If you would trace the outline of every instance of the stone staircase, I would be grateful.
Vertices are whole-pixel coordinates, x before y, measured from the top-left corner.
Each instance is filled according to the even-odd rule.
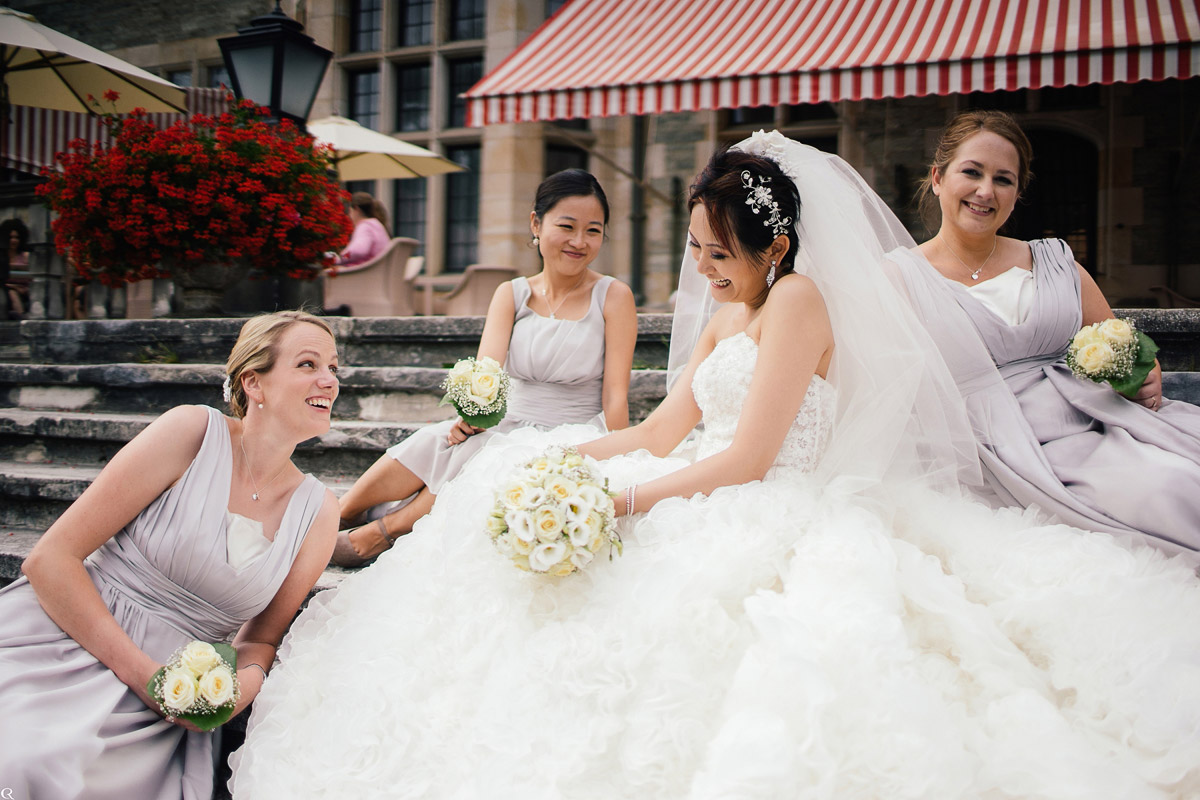
[[[91,482],[109,458],[157,415],[180,403],[202,403],[220,408],[224,361],[244,320],[238,319],[194,320],[95,320],[72,322],[31,321],[0,324],[0,586],[18,577],[20,564],[40,535]],[[438,405],[446,365],[476,352],[483,318],[329,318],[338,336],[342,363],[341,388],[329,433],[299,446],[294,459],[301,469],[313,473],[336,491],[343,491],[388,447],[424,425],[451,416],[450,408]],[[640,319],[635,372],[630,391],[631,412],[640,419],[662,398],[670,317],[647,314]],[[347,572],[331,567],[316,588],[332,586]]]
[[[223,364],[243,321],[239,319],[193,320],[95,320],[71,322],[33,321],[0,324],[0,586],[18,576],[20,564],[40,535],[86,487],[113,454],[162,411],[184,402],[220,406]],[[449,416],[449,408],[437,406],[445,365],[475,352],[483,318],[330,318],[342,354],[341,391],[330,432],[297,448],[295,459],[302,470],[312,472],[337,491],[345,490],[386,448],[423,425]],[[1167,396],[1200,404],[1200,310],[1121,310],[1160,344]],[[670,325],[669,315],[641,315],[630,396],[631,416],[642,419],[663,396]],[[317,587],[333,586],[346,572],[330,568]]]

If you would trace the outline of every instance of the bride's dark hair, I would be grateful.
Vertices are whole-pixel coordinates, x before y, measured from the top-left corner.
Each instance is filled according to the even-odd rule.
[[[801,209],[800,197],[794,182],[785,174],[777,163],[767,158],[732,149],[725,148],[716,152],[690,188],[688,203],[689,213],[698,202],[705,206],[710,224],[719,242],[734,254],[765,270],[767,266],[766,250],[776,238],[773,228],[765,223],[766,213],[756,213],[746,201],[750,191],[743,183],[742,173],[748,170],[757,186],[765,179],[773,200],[779,205],[779,217],[792,220],[787,229],[789,248],[775,269],[777,277],[792,271],[799,244],[795,228]]]

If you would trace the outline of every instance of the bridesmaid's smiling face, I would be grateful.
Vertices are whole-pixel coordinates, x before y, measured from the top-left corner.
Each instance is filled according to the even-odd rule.
[[[543,258],[545,268],[567,277],[578,275],[589,267],[599,253],[604,239],[604,209],[596,196],[567,196],[548,209],[541,219],[531,212],[531,232],[540,239],[538,248]]]
[[[1019,157],[1015,146],[1005,138],[989,131],[982,131],[963,141],[944,173],[935,168],[932,177],[932,191],[938,198],[942,214],[942,225],[957,228],[963,235],[995,234],[1011,215],[1018,196]]]
[[[298,322],[290,326],[278,340],[275,365],[267,373],[256,373],[265,409],[296,432],[300,441],[326,433],[330,427],[332,406],[339,393],[338,357],[335,343],[325,331],[316,325]]]

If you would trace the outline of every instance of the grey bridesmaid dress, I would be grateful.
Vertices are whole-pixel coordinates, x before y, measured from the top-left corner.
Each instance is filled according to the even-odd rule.
[[[1031,240],[1035,289],[1033,303],[1024,319],[1010,325],[960,284],[945,280],[925,261],[908,253],[896,253],[909,292],[949,365],[966,400],[989,487],[1005,505],[1037,506],[1074,526],[1118,534],[1145,534],[1148,542],[1170,554],[1200,551],[1200,407],[1165,399],[1159,412],[1152,411],[1119,395],[1108,386],[1075,377],[1065,363],[1066,347],[1082,325],[1081,284],[1071,249],[1060,239]],[[991,358],[972,356],[971,345],[954,329],[954,305],[965,314]]]
[[[566,320],[540,316],[527,305],[531,292],[527,279],[522,276],[511,281],[515,314],[505,367],[512,381],[506,416],[495,426],[456,445],[447,445],[447,436],[454,422],[450,420],[426,427],[389,449],[386,453],[412,471],[436,495],[493,436],[532,424],[546,429],[564,424],[593,422],[602,430],[602,393],[605,347],[604,304],[613,277],[604,275],[593,287],[588,310],[580,320]]]
[[[13,798],[197,799],[211,797],[214,771],[214,735],[190,732],[167,722],[147,706],[106,667],[61,630],[42,609],[31,586],[22,578],[0,592],[0,787],[12,789]],[[268,605],[287,575],[311,525],[324,501],[325,487],[308,474],[291,497],[274,540],[238,568],[229,563],[232,540],[227,541],[229,495],[233,454],[227,423],[220,412],[209,407],[209,422],[200,450],[182,477],[84,562],[106,606],[138,647],[162,663],[189,640],[224,641]]]

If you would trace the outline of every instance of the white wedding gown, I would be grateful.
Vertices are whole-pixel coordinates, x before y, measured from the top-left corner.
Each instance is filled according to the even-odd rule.
[[[497,437],[440,496],[433,512],[376,563],[319,598],[298,619],[254,708],[246,744],[234,757],[234,793],[237,798],[597,798],[1151,798],[1200,796],[1200,583],[1191,569],[1148,548],[1128,550],[1105,535],[1040,524],[1029,514],[995,512],[957,498],[918,492],[891,506],[818,486],[809,474],[829,437],[837,392],[816,377],[767,480],[665,502],[621,525],[625,555],[595,561],[581,574],[558,579],[521,572],[496,551],[483,529],[494,486],[511,467],[553,442],[574,441],[587,432],[570,428]],[[699,457],[730,443],[758,353],[754,341],[739,333],[721,342],[695,375],[693,389],[706,421]],[[602,462],[615,489],[677,469],[686,462],[639,453]]]

